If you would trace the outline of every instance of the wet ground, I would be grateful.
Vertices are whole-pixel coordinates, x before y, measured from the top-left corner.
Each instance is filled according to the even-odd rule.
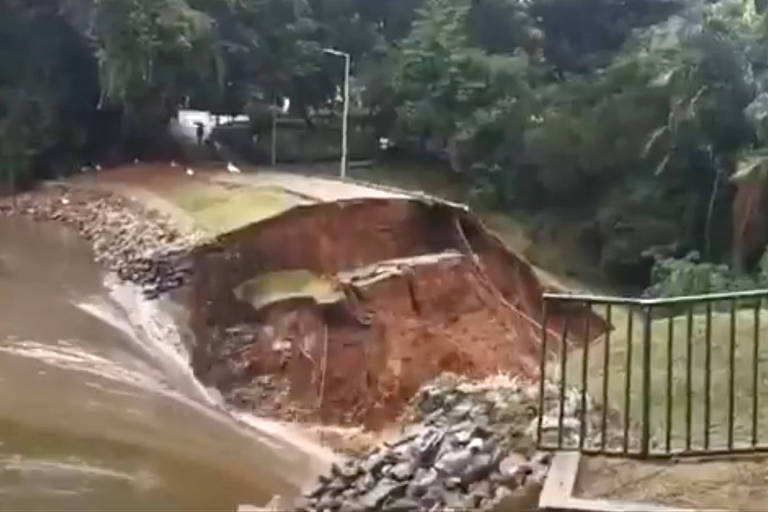
[[[93,262],[89,247],[72,231],[60,225],[34,222],[23,218],[0,218],[0,508],[123,509],[174,507],[233,510],[238,503],[264,503],[275,493],[292,493],[327,463],[328,453],[281,426],[241,415],[239,421],[217,404],[216,395],[201,387],[191,374],[186,357],[188,341],[174,325],[180,314],[172,304],[145,303],[132,288],[114,284],[105,287],[103,274]]]
[[[588,457],[582,458],[574,495],[584,498],[603,498],[615,500],[652,503],[694,510],[765,510],[768,502],[768,461],[759,455],[747,457],[700,460],[684,460],[676,462],[658,462]]]

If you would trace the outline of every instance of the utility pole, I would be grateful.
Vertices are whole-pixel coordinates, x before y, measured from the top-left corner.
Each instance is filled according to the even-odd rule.
[[[342,149],[340,175],[342,178],[346,177],[348,162],[348,129],[349,107],[349,86],[350,74],[351,58],[350,54],[333,49],[328,48],[323,50],[324,53],[345,58],[344,95],[344,101],[342,125]]]
[[[277,159],[276,151],[277,149],[277,105],[273,103],[272,108],[272,123],[271,146],[271,164],[273,168],[276,167]]]

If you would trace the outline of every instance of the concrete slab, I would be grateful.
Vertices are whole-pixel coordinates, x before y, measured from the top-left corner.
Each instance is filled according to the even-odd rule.
[[[685,509],[645,503],[639,503],[599,499],[585,499],[573,497],[573,490],[578,474],[580,462],[580,452],[558,452],[553,458],[552,463],[539,500],[539,509],[543,511],[562,512],[568,511],[589,512],[696,512],[691,509]]]

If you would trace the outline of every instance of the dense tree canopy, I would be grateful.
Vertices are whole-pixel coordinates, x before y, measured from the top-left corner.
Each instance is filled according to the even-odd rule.
[[[708,258],[725,260],[750,237],[765,241],[766,233],[745,234],[751,217],[767,214],[760,208],[768,169],[768,31],[763,2],[752,0],[129,0],[7,0],[0,7],[0,170],[5,181],[75,166],[95,149],[93,121],[110,111],[118,121],[119,140],[135,154],[159,142],[169,120],[183,104],[220,113],[259,112],[287,96],[294,114],[312,123],[314,112],[327,111],[336,99],[342,62],[321,51],[330,46],[352,54],[354,81],[369,122],[378,135],[390,137],[407,154],[444,159],[490,207],[573,209],[580,211],[602,265],[619,274],[647,269],[650,254],[680,254],[695,248]],[[736,263],[749,263],[749,255],[736,251]]]
[[[15,179],[25,179],[33,170],[50,171],[52,166],[72,163],[77,157],[71,152],[85,143],[84,122],[98,94],[95,69],[90,63],[87,46],[70,25],[57,16],[56,3],[51,2],[0,4],[0,176],[3,182]]]

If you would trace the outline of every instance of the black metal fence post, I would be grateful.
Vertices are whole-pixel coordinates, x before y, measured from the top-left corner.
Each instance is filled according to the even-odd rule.
[[[642,383],[643,387],[642,398],[642,423],[641,454],[643,457],[647,457],[649,453],[650,437],[650,410],[651,386],[651,306],[646,306],[644,310],[643,343],[643,358]]]
[[[754,312],[753,350],[752,387],[752,430],[751,443],[752,447],[756,446],[758,442],[758,406],[759,384],[758,374],[759,356],[760,330],[760,313],[762,302],[758,297]]]
[[[587,432],[587,395],[588,391],[589,359],[590,315],[592,314],[592,307],[590,303],[587,303],[587,317],[585,321],[585,327],[582,360],[582,376],[580,406],[580,422],[579,449],[583,449]]]
[[[545,412],[546,370],[547,348],[547,328],[548,314],[547,303],[546,299],[542,301],[542,318],[541,341],[540,368],[539,377],[540,381],[539,392],[539,404],[537,428],[537,446],[542,447],[542,423]]]
[[[633,335],[633,311],[631,307],[628,309],[627,330],[626,363],[625,374],[624,417],[623,424],[623,453],[628,455],[629,449],[629,427],[631,415],[630,413],[631,405],[631,389],[632,367]]]
[[[559,407],[558,422],[557,445],[558,449],[563,449],[563,439],[564,435],[563,428],[563,423],[565,411],[566,386],[567,372],[567,356],[568,346],[567,342],[568,330],[568,317],[566,316],[564,321],[560,345],[560,366]]]
[[[667,327],[667,356],[666,384],[667,388],[666,393],[666,422],[665,445],[666,453],[671,452],[672,417],[673,391],[673,364],[674,354],[673,350],[674,330],[674,315],[668,310]]]
[[[728,388],[729,395],[728,402],[727,446],[730,451],[733,447],[734,443],[734,432],[735,396],[735,362],[736,340],[736,324],[737,304],[735,299],[731,300],[730,317],[729,355]]]
[[[686,317],[687,321],[686,336],[686,425],[685,450],[690,452],[692,441],[692,368],[693,346],[692,342],[693,330],[693,306],[689,305]]]
[[[703,431],[703,446],[705,451],[709,449],[710,445],[710,431],[711,409],[711,382],[712,332],[712,306],[711,302],[706,302],[705,342],[704,385],[704,408]]]
[[[763,300],[768,297],[768,289],[659,299],[638,299],[585,295],[545,294],[541,330],[541,352],[537,441],[543,449],[579,450],[584,453],[643,458],[659,458],[768,452],[768,445],[759,443],[760,423],[765,416],[759,408],[762,379],[760,369],[760,317]],[[555,392],[559,394],[556,445],[549,437],[543,442],[542,422],[546,399],[547,358],[555,351],[547,349],[548,337],[556,337],[559,351],[551,365],[559,368],[560,378]],[[584,325],[584,344],[576,360],[569,365],[569,349],[568,336],[575,320],[578,326],[586,312],[589,316]],[[604,334],[596,333],[594,339],[603,341],[602,358],[589,347],[592,316],[604,312],[605,324],[598,322]],[[617,305],[627,310],[624,340],[611,340],[612,322]],[[580,420],[578,444],[570,437],[565,441],[567,398],[569,414],[577,413]],[[547,313],[555,305],[562,314],[561,332],[548,333]],[[588,408],[590,390],[602,394],[602,409],[595,416]],[[600,442],[586,443],[586,437],[600,428]],[[623,379],[610,376],[612,360],[618,372],[624,371]],[[642,347],[635,347],[635,330],[642,333]],[[642,328],[634,329],[634,316],[642,314]],[[743,341],[751,334],[753,345],[746,347]],[[700,413],[702,421],[701,430],[694,420]],[[611,353],[615,349],[626,351],[619,356]],[[747,309],[751,315],[740,315],[740,309]]]
[[[612,324],[612,306],[610,303],[606,305],[606,321],[607,327],[604,340],[603,363],[602,388],[602,406],[601,429],[601,439],[600,450],[605,452],[607,441],[607,413],[609,404],[608,399],[609,374],[610,352],[610,347]]]

